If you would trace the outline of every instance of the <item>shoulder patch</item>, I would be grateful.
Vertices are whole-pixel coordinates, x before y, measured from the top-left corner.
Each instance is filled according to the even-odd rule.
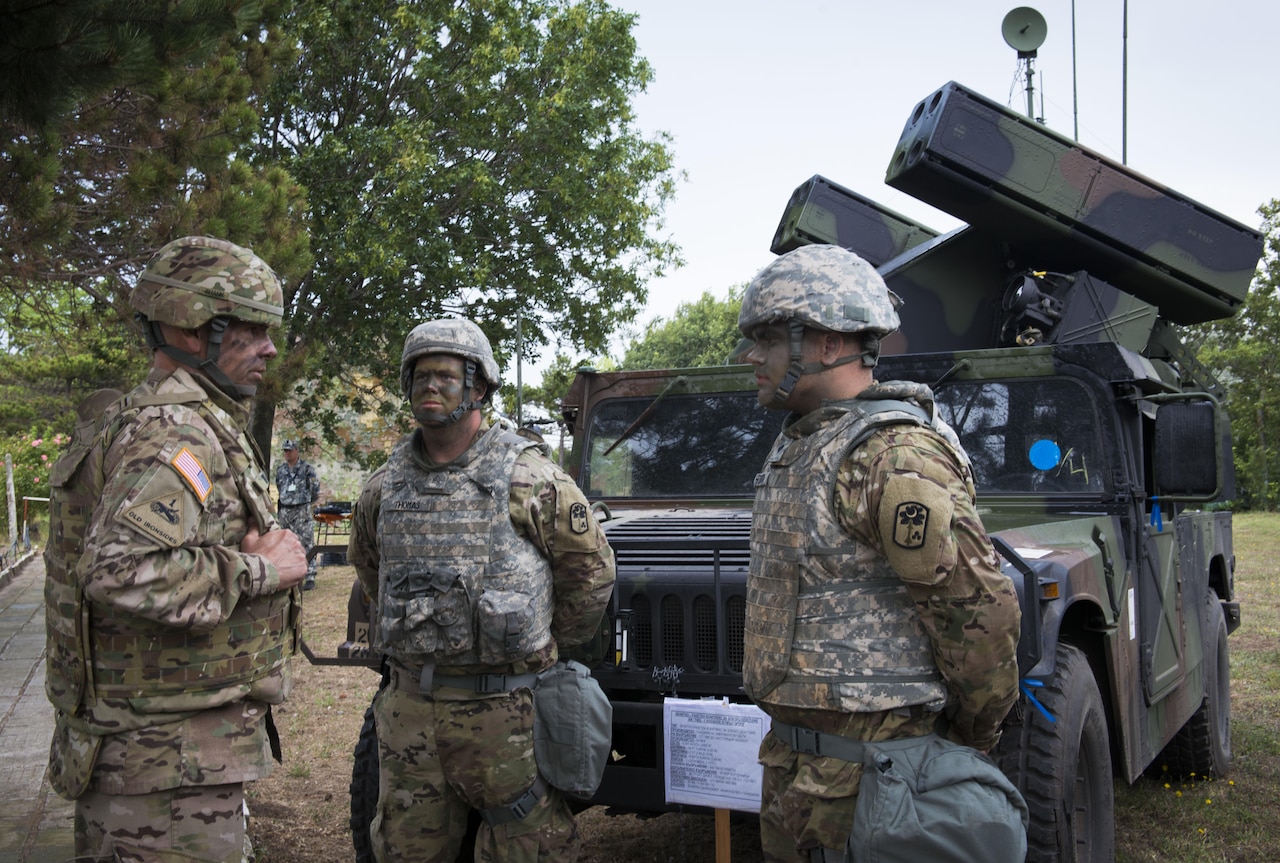
[[[212,488],[211,483],[203,466],[200,462],[188,448],[183,447],[170,459],[170,463],[189,485],[199,500],[203,503]]]
[[[590,516],[586,505],[580,502],[576,502],[571,505],[569,512],[570,529],[573,533],[579,535],[587,533],[590,528]]]
[[[176,494],[168,494],[142,501],[124,511],[123,517],[127,522],[147,535],[156,538],[170,547],[176,547],[182,544],[187,532],[187,517],[184,494],[180,492]]]
[[[923,546],[928,532],[930,511],[928,506],[918,501],[904,501],[897,505],[894,515],[894,527],[892,538],[894,544],[905,549],[915,549]]]

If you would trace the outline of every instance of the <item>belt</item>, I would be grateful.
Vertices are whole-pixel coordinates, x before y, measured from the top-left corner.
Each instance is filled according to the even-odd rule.
[[[537,678],[537,673],[512,674],[488,673],[457,675],[435,673],[435,665],[426,665],[420,670],[410,669],[393,663],[390,667],[390,685],[393,689],[415,692],[428,698],[432,692],[444,687],[459,688],[481,694],[494,694],[508,692],[521,688],[533,688]]]
[[[773,734],[797,752],[823,757],[834,757],[845,761],[863,763],[866,745],[871,745],[879,749],[895,749],[911,745],[930,735],[881,741],[863,741],[783,723],[774,718],[770,727]]]

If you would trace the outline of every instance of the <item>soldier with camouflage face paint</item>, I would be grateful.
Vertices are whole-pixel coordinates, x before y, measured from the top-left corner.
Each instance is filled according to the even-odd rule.
[[[537,674],[553,665],[564,649],[587,642],[595,633],[615,582],[613,555],[579,488],[548,457],[544,445],[519,434],[505,420],[487,425],[481,410],[499,386],[499,372],[487,337],[470,321],[444,318],[419,325],[406,338],[401,360],[401,387],[419,427],[395,446],[386,465],[369,478],[355,507],[347,557],[371,598],[373,646],[387,656],[388,678],[373,702],[379,742],[380,794],[370,835],[378,863],[456,860],[472,809],[481,813],[475,860],[564,861],[576,859],[577,833],[567,801],[541,777],[534,759],[532,690]]]
[[[77,861],[239,861],[249,858],[243,783],[266,775],[280,755],[270,709],[289,694],[305,559],[295,534],[279,528],[273,515],[262,460],[247,432],[248,403],[275,351],[268,329],[281,325],[283,296],[276,274],[251,251],[222,240],[190,236],[165,245],[145,268],[130,298],[155,354],[147,380],[126,395],[99,393],[87,400],[71,446],[51,471],[52,536],[46,553],[47,693],[55,708],[55,730],[50,753],[50,781],[61,795],[74,800]]]
[[[275,475],[278,497],[278,516],[281,526],[294,532],[300,540],[304,554],[308,555],[307,570],[303,590],[314,589],[316,573],[316,561],[309,556],[314,542],[314,514],[312,506],[319,498],[320,485],[315,468],[310,463],[299,458],[297,441],[287,438],[281,447],[286,460],[276,466]]]
[[[738,326],[753,343],[742,356],[754,366],[761,405],[792,412],[757,479],[745,626],[744,682],[747,693],[775,720],[759,751],[763,772],[761,831],[766,860],[799,863],[844,859],[863,765],[819,753],[825,735],[865,742],[926,736],[944,719],[950,739],[986,751],[998,740],[1000,724],[1016,698],[1019,608],[1012,582],[1003,575],[976,509],[972,471],[953,431],[935,415],[931,391],[920,384],[874,382],[880,339],[899,328],[898,301],[868,262],[838,246],[809,245],[783,255],[760,271],[745,293]]]

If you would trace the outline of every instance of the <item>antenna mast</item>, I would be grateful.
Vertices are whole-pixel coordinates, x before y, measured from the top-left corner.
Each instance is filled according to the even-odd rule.
[[[1047,25],[1043,16],[1032,7],[1017,7],[1009,12],[1003,20],[1001,29],[1003,37],[1007,44],[1017,52],[1020,70],[1026,81],[1026,94],[1027,116],[1043,124],[1044,118],[1035,116],[1034,97],[1034,76],[1033,61],[1037,54],[1037,50],[1043,43],[1047,35]]]

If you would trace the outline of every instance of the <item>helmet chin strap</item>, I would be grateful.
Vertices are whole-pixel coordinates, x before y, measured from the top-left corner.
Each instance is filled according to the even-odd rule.
[[[238,400],[253,397],[256,393],[256,385],[236,385],[216,363],[220,353],[224,334],[230,319],[224,316],[215,317],[209,322],[210,330],[207,355],[205,359],[182,350],[168,343],[159,324],[138,313],[134,316],[144,327],[144,333],[148,346],[165,354],[183,366],[200,371],[224,392]]]
[[[802,361],[802,346],[805,324],[793,319],[788,322],[790,363],[775,391],[772,401],[773,407],[781,407],[789,398],[800,377],[806,374],[814,374],[859,360],[867,367],[877,366],[879,350],[879,339],[872,333],[867,333],[863,340],[864,351],[839,358],[828,364],[817,361],[806,363]]]

